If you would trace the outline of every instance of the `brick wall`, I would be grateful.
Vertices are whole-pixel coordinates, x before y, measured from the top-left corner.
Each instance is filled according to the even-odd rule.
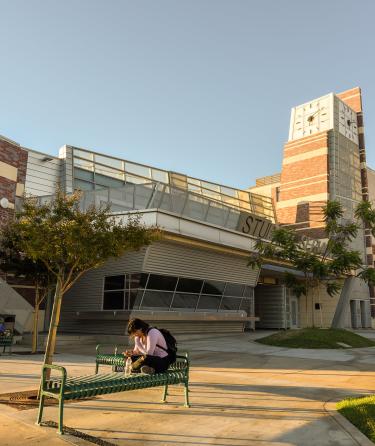
[[[8,220],[14,213],[14,208],[16,196],[23,196],[26,175],[28,152],[23,149],[16,143],[5,138],[0,137],[0,200],[3,198],[7,198],[9,202],[9,206],[6,210],[0,206],[0,225]]]
[[[322,207],[327,203],[329,191],[328,177],[329,169],[328,146],[328,132],[324,131],[317,134],[286,143],[284,147],[283,163],[279,196],[279,200],[276,205],[277,219],[279,223],[291,225],[300,232],[311,237],[324,236],[322,229],[324,225],[323,220]]]

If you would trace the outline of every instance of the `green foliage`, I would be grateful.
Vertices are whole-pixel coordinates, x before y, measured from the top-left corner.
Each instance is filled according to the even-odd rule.
[[[344,416],[355,426],[373,442],[375,442],[375,395],[370,395],[358,398],[348,398],[337,403],[337,410]]]
[[[333,222],[337,222],[342,216],[343,218],[343,211],[341,203],[338,201],[328,201],[326,206],[323,206],[323,211],[324,219],[327,223],[332,221]]]
[[[307,328],[305,329],[280,331],[272,335],[256,340],[257,342],[268,345],[290,348],[304,348],[313,349],[318,348],[339,349],[346,348],[341,343],[348,345],[353,348],[370,347],[375,346],[375,342],[349,331],[341,329],[329,329]]]
[[[375,286],[375,269],[373,268],[366,268],[361,271],[358,276],[371,286]]]
[[[338,282],[332,281],[330,281],[326,283],[326,290],[329,296],[333,297],[334,295],[338,294],[342,287],[340,283]]]
[[[47,291],[53,284],[53,277],[44,264],[39,260],[35,260],[25,255],[20,246],[21,237],[17,226],[11,223],[9,223],[2,227],[0,239],[0,270],[8,274],[12,274],[18,277],[22,276],[27,280],[32,282],[37,288]]]
[[[285,227],[276,228],[273,232],[269,242],[260,240],[256,245],[257,252],[250,257],[249,263],[253,268],[260,267],[266,261],[283,261],[296,270],[302,272],[304,276],[302,280],[289,273],[284,273],[284,283],[296,296],[306,295],[314,288],[324,285],[328,294],[332,296],[339,292],[343,283],[342,278],[348,275],[354,275],[356,271],[361,270],[358,275],[369,284],[375,284],[375,273],[373,268],[365,268],[362,264],[361,252],[350,249],[349,243],[356,238],[360,227],[360,222],[342,222],[344,212],[341,203],[337,201],[329,201],[323,209],[327,242],[324,252],[319,253],[306,249],[297,233],[293,230]],[[362,202],[357,208],[355,215],[363,221],[374,233],[375,219],[375,212],[369,202]]]
[[[47,342],[44,362],[51,365],[56,342],[57,330],[59,323],[63,295],[84,273],[93,268],[97,268],[109,259],[118,257],[130,250],[137,250],[161,237],[161,231],[156,227],[147,227],[141,223],[138,216],[128,216],[126,222],[117,221],[115,217],[110,215],[109,207],[99,209],[92,207],[84,211],[80,210],[80,194],[76,193],[68,196],[59,191],[52,201],[39,205],[36,199],[25,199],[21,213],[17,213],[16,218],[12,225],[12,229],[17,235],[17,247],[25,257],[37,263],[41,263],[54,278],[56,286],[50,326]]]
[[[92,207],[85,211],[81,211],[79,206],[80,194],[75,194],[67,196],[59,191],[53,201],[39,206],[34,198],[25,200],[22,211],[17,214],[17,218],[13,225],[19,236],[18,245],[23,253],[29,258],[36,262],[40,262],[61,282],[63,294],[86,270],[98,267],[111,257],[117,257],[129,250],[137,250],[157,239],[160,235],[160,231],[156,228],[146,228],[139,220],[137,216],[129,217],[126,223],[116,222],[115,218],[110,216],[108,208],[97,209]]]
[[[357,207],[355,213],[356,218],[362,220],[365,226],[365,227],[370,229],[373,236],[375,237],[375,211],[372,206],[371,202],[367,201],[362,201]]]
[[[375,224],[375,211],[372,207],[372,206],[371,202],[367,201],[363,201],[357,205],[355,212],[355,218],[360,219],[366,223],[373,225]]]
[[[290,289],[293,293],[295,296],[299,297],[302,295],[306,295],[307,293],[306,283],[299,280],[292,274],[290,273],[285,273],[284,278],[284,283],[286,287]]]

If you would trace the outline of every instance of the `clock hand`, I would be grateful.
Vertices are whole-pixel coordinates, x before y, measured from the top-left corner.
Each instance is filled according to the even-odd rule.
[[[309,123],[310,122],[311,123],[314,119],[314,117],[317,113],[321,111],[321,109],[318,109],[318,110],[313,113],[314,114],[309,115],[307,119]]]
[[[314,114],[309,115],[307,119],[308,119],[309,122],[311,122],[315,119],[314,118],[315,115],[325,109],[324,108],[323,106],[322,108],[320,108],[313,113]]]
[[[319,112],[325,109],[324,108],[323,106],[321,109],[320,107],[317,111],[312,114],[312,116],[313,116]]]

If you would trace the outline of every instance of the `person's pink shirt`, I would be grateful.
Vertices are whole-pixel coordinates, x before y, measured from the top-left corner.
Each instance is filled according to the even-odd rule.
[[[158,345],[166,349],[167,349],[167,345],[163,335],[159,330],[155,328],[151,328],[147,334],[146,343],[143,343],[141,338],[137,336],[134,339],[135,343],[134,354],[144,354],[157,356],[162,358],[167,356],[169,354],[162,349],[158,347]]]

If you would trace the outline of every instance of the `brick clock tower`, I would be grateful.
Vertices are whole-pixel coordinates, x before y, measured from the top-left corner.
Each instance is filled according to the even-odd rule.
[[[312,238],[324,238],[324,223],[321,208],[330,200],[339,200],[343,205],[345,219],[353,219],[356,205],[362,200],[368,200],[368,190],[361,91],[360,88],[354,88],[339,94],[328,94],[292,109],[288,142],[284,145],[281,179],[276,207],[278,223],[288,224],[301,233]],[[371,234],[366,230],[353,243],[353,248],[364,253],[364,262],[374,267]],[[371,313],[375,318],[375,302],[373,290],[370,289]]]

